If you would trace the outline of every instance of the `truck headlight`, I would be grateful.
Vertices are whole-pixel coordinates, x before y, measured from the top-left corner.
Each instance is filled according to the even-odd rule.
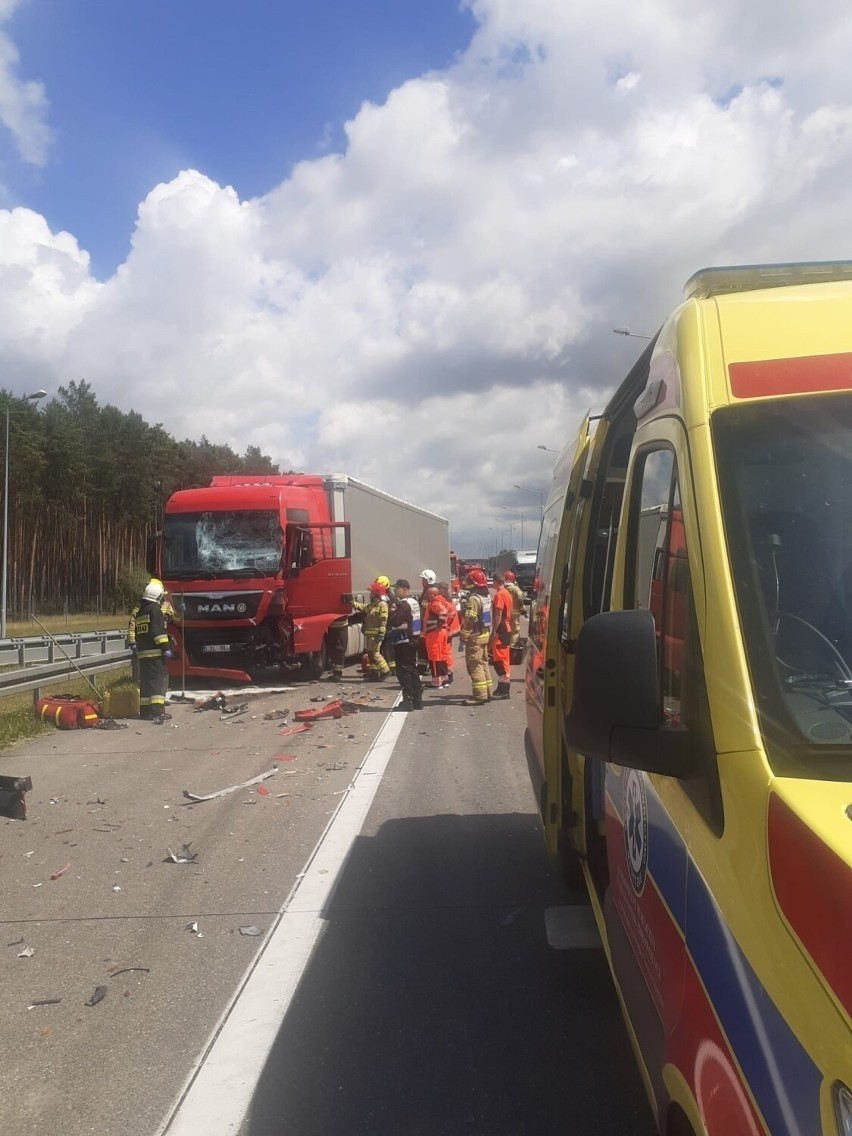
[[[833,1097],[839,1136],[852,1136],[852,1091],[841,1082],[836,1082],[833,1089]]]

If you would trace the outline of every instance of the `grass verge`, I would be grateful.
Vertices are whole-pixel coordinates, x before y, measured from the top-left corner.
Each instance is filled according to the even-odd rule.
[[[32,692],[23,692],[0,700],[0,750],[7,749],[16,742],[52,731],[57,727],[36,718],[33,709]],[[76,677],[72,680],[65,679],[42,688],[41,693],[66,694],[94,698],[94,692],[83,678]],[[132,684],[129,666],[92,679],[101,696],[107,691]]]

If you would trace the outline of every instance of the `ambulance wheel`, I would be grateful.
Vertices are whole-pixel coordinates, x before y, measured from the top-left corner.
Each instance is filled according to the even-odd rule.
[[[301,677],[309,681],[314,680],[318,680],[328,668],[328,655],[325,641],[324,640],[320,651],[311,653],[302,656],[301,669]]]

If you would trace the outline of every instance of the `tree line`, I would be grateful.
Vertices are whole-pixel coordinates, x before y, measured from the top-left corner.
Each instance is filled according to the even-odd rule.
[[[0,391],[0,416],[9,411],[8,562],[7,603],[9,618],[40,612],[97,610],[104,612],[124,611],[137,593],[144,568],[147,541],[161,523],[163,503],[174,490],[205,485],[216,474],[279,473],[278,465],[252,445],[242,455],[203,436],[200,441],[175,440],[160,423],[148,424],[136,410],[126,413],[111,405],[101,406],[89,383],[82,380],[60,387],[57,395],[41,406],[6,391]]]

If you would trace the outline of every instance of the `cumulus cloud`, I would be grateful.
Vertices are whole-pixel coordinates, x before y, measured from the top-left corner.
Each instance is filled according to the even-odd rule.
[[[290,467],[348,472],[448,515],[462,547],[479,552],[524,511],[526,544],[552,458],[536,446],[562,447],[588,408],[598,409],[635,358],[637,342],[611,336],[615,325],[650,334],[679,299],[682,281],[704,264],[841,257],[851,220],[846,186],[852,172],[852,92],[847,64],[852,28],[842,0],[823,0],[807,13],[794,1],[707,4],[692,0],[601,0],[554,6],[551,0],[468,0],[478,27],[466,51],[443,71],[409,78],[378,105],[366,102],[345,128],[345,151],[306,158],[270,194],[251,200],[191,169],[152,189],[139,208],[129,256],[109,280],[96,281],[76,241],[25,209],[0,213],[0,361],[37,369],[42,385],[85,374],[103,398],[163,420],[173,432],[261,446]],[[0,0],[0,20],[14,5]]]
[[[22,79],[19,75],[19,53],[11,38],[0,29],[0,122],[11,134],[20,157],[26,162],[40,166],[45,164],[52,134],[46,122],[47,100],[43,84],[37,81]],[[6,22],[20,4],[20,0],[0,0],[0,24]]]

